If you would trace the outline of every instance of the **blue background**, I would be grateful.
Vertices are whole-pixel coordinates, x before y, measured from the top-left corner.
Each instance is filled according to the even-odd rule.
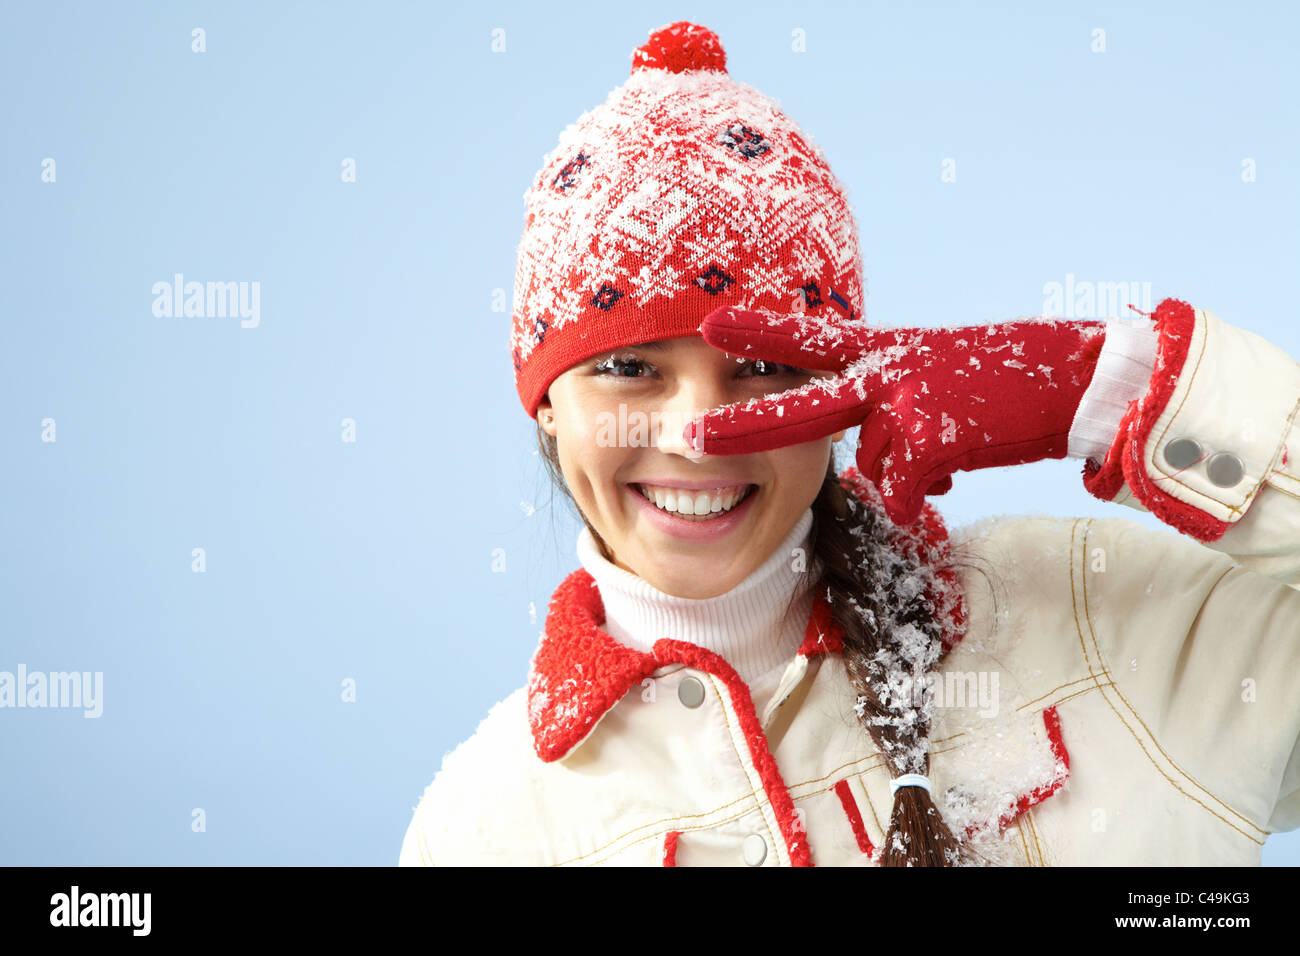
[[[514,388],[506,338],[523,192],[561,130],[626,78],[631,51],[662,23],[689,18],[719,32],[734,76],[777,98],[825,150],[860,220],[870,319],[889,324],[966,324],[1041,313],[1046,282],[1150,282],[1153,300],[1176,294],[1300,356],[1293,292],[1300,187],[1294,7],[1281,3],[1238,9],[1182,3],[1010,5],[757,3],[547,4],[6,4],[0,14],[0,270],[5,298],[0,343],[0,669],[103,671],[104,716],[88,721],[76,710],[0,710],[0,862],[27,864],[394,864],[413,807],[447,751],[471,734],[491,705],[523,683],[551,590],[575,566],[576,521],[549,484]],[[940,506],[951,525],[999,513],[1149,516],[1087,496],[1075,460],[961,475]],[[261,325],[244,330],[234,318],[155,318],[151,288],[179,271],[192,281],[260,281]],[[1266,862],[1300,863],[1300,832],[1269,841]],[[943,158],[957,160],[957,182],[940,182]],[[192,28],[206,29],[206,53],[191,52]],[[42,419],[56,419],[57,442],[41,442]],[[341,441],[341,419],[356,419],[356,443]],[[1244,157],[1257,160],[1258,181],[1242,183]],[[191,572],[193,548],[206,549],[207,572]],[[1091,53],[1094,27],[1106,30],[1106,53]],[[40,181],[44,158],[57,161],[56,183]],[[207,832],[191,832],[192,809],[206,811]],[[356,159],[357,182],[340,181],[346,157]],[[807,53],[791,52],[793,30],[806,31]],[[506,52],[491,52],[493,29],[505,29]],[[341,701],[341,682],[356,681],[357,702]],[[494,548],[505,548],[506,572],[491,571]]]

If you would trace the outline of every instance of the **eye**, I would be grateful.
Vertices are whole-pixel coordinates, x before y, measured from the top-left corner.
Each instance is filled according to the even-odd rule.
[[[606,375],[623,378],[640,378],[645,376],[639,373],[654,367],[632,355],[621,356],[611,355],[597,364],[593,370],[596,375]]]
[[[599,377],[606,377],[640,379],[648,378],[657,372],[656,367],[634,354],[629,353],[624,355],[612,354],[593,366],[593,374]],[[736,374],[741,378],[759,377],[766,378],[782,376],[795,377],[806,377],[811,374],[806,370],[784,364],[759,359],[742,361],[740,371]]]
[[[753,370],[753,375],[744,377],[772,377],[780,375],[799,376],[806,376],[810,373],[803,369],[784,364],[759,359],[748,361],[747,366]]]

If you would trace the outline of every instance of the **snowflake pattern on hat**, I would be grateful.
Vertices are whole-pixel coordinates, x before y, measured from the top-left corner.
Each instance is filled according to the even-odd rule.
[[[707,313],[726,304],[859,320],[863,285],[857,226],[847,203],[847,193],[830,170],[822,152],[774,100],[728,76],[722,44],[711,30],[681,21],[658,29],[633,54],[630,78],[564,131],[525,195],[525,227],[518,249],[510,345],[519,397],[531,416],[554,378],[578,362],[625,345],[694,334]]]
[[[763,154],[768,151],[769,147],[761,134],[742,124],[737,123],[728,127],[719,138],[719,142],[733,149],[738,153],[746,158]]]

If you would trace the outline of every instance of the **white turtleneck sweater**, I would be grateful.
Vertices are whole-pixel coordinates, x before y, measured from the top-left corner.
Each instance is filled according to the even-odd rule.
[[[689,642],[720,654],[751,687],[790,662],[803,640],[819,570],[809,547],[812,511],[808,508],[779,545],[750,575],[726,593],[702,600],[673,596],[650,585],[642,578],[607,561],[585,524],[578,537],[577,552],[580,562],[596,582],[606,614],[603,630],[620,642],[641,651],[652,652],[655,641],[665,638]],[[803,548],[805,570],[795,570],[794,548]]]

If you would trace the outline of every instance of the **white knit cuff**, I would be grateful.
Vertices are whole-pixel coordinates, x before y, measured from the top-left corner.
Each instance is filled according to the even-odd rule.
[[[1111,318],[1105,324],[1105,340],[1091,380],[1080,401],[1069,433],[1067,456],[1073,458],[1090,458],[1099,464],[1103,462],[1118,433],[1120,423],[1131,401],[1141,398],[1147,391],[1154,371],[1159,335],[1152,321],[1146,318]]]

